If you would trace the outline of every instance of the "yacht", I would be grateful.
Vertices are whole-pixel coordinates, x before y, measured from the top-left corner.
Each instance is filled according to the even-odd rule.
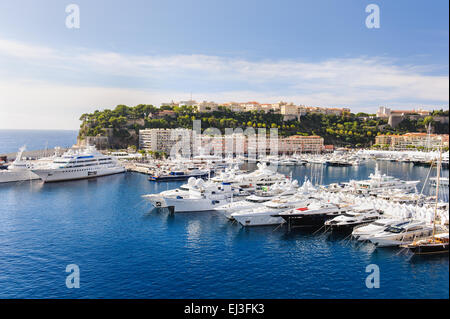
[[[423,239],[416,241],[406,245],[401,245],[401,247],[409,249],[412,253],[420,255],[437,254],[449,254],[449,231],[439,234]]]
[[[362,241],[368,240],[371,237],[378,233],[383,231],[387,228],[392,225],[397,224],[400,222],[398,219],[388,218],[382,218],[384,219],[379,219],[367,225],[361,225],[354,228],[352,232],[352,237],[357,240]]]
[[[203,180],[199,179],[196,183],[196,187],[193,187],[188,190],[178,194],[174,193],[165,193],[144,195],[144,197],[151,202],[154,207],[161,208],[168,208],[174,212],[192,212],[209,211],[213,210],[217,207],[231,202],[233,199],[234,191],[229,183],[224,183],[220,185],[214,184],[204,184]]]
[[[38,179],[41,178],[30,170],[32,165],[27,162],[22,160],[22,155],[25,150],[25,146],[19,149],[19,150],[14,161],[4,169],[0,169],[0,183],[13,182]]]
[[[213,165],[218,168],[219,167],[220,167],[224,168],[228,166],[229,162],[221,156],[219,155],[212,155],[207,153],[204,149],[200,149],[200,151],[199,155],[193,156],[192,161],[195,164],[200,165]]]
[[[352,230],[356,226],[373,222],[374,220],[379,219],[381,215],[380,211],[372,208],[366,209],[360,209],[356,208],[334,218],[326,221],[325,224],[326,228],[332,230]]]
[[[270,168],[269,164],[258,163],[257,165],[258,169],[252,172],[247,174],[243,174],[236,176],[236,179],[233,184],[239,185],[240,187],[245,186],[254,186],[252,187],[268,186],[272,185],[278,182],[283,182],[286,180],[286,176],[278,173],[274,170]]]
[[[367,195],[376,193],[381,191],[385,191],[389,189],[401,190],[405,192],[411,192],[416,191],[416,186],[421,181],[404,181],[394,177],[385,175],[380,173],[377,165],[374,174],[369,174],[369,179],[360,181],[351,180],[350,182],[344,184],[347,190],[358,194],[362,194]]]
[[[54,158],[51,164],[37,168],[32,168],[32,172],[39,176],[44,182],[50,182],[83,179],[109,175],[125,172],[125,169],[114,156],[104,155],[96,150],[94,146],[87,146],[83,148],[74,148],[70,149],[61,156]]]
[[[411,243],[418,238],[426,237],[432,235],[433,229],[432,227],[428,225],[423,221],[407,221],[387,227],[384,231],[378,233],[368,238],[368,240],[378,247],[382,247],[397,246],[406,244]]]
[[[284,157],[280,159],[280,165],[285,166],[293,166],[297,164],[297,161],[291,158],[285,157]]]
[[[297,189],[297,180],[293,181],[295,182],[278,185],[280,184],[274,184],[271,188],[263,187],[262,191],[257,191],[253,194],[240,201],[234,201],[218,207],[214,209],[221,212],[229,219],[233,219],[232,214],[261,206],[262,203],[267,202],[276,198],[284,197],[293,195]]]
[[[234,187],[250,189],[256,190],[257,189],[264,186],[270,186],[276,183],[282,183],[286,181],[287,177],[284,175],[278,173],[268,165],[263,163],[258,163],[257,166],[258,169],[252,172],[248,173],[243,173],[241,170],[231,169],[215,176],[210,180],[217,182],[223,182],[230,183]]]
[[[199,190],[202,188],[206,188],[214,185],[217,183],[214,183],[209,180],[205,181],[202,179],[197,179],[194,177],[190,177],[187,183],[183,184],[179,187],[175,189],[166,190],[161,192],[157,194],[151,194],[143,195],[144,198],[148,199],[157,198],[165,197],[184,196],[188,196],[191,190]],[[154,206],[159,207],[165,207],[159,202],[152,202]]]
[[[294,195],[287,198],[277,198],[270,201],[264,203],[259,207],[258,207],[240,212],[233,213],[231,216],[243,226],[255,226],[278,225],[284,223],[284,219],[276,214],[282,213],[299,205],[306,205],[312,200],[307,196]]]
[[[449,177],[440,177],[440,185],[448,187],[449,185]],[[435,177],[431,178],[430,179],[431,185],[436,185],[437,183],[437,178]]]
[[[325,162],[326,165],[331,166],[338,166],[343,167],[352,166],[353,164],[353,163],[345,159],[339,158],[335,158],[337,159],[331,159]]]
[[[231,216],[237,212],[247,210],[253,208],[259,207],[263,203],[272,200],[277,196],[272,194],[265,196],[251,195],[240,201],[232,201],[228,203],[215,208],[215,210],[220,211],[226,218],[231,219],[235,219]]]
[[[265,201],[264,203],[254,205],[245,210],[243,209],[232,214],[230,218],[234,219],[244,226],[255,226],[274,225],[284,223],[284,220],[280,217],[275,215],[298,206],[308,204],[317,193],[316,189],[306,177],[303,185],[296,190],[293,195],[294,188],[292,187],[287,189],[283,193],[269,201]],[[291,185],[297,186],[298,182],[294,180]]]
[[[326,202],[317,201],[313,201],[307,205],[303,206],[284,212],[280,213],[274,216],[282,217],[288,224],[288,229],[296,227],[310,227],[323,226],[326,220],[331,219],[343,213],[352,209],[352,206],[346,204],[342,205]]]
[[[159,172],[156,174],[152,175],[148,178],[150,181],[154,181],[158,182],[163,181],[172,181],[187,180],[192,177],[195,178],[206,178],[211,175],[211,171],[205,169],[191,168],[193,169],[179,170],[174,170]]]

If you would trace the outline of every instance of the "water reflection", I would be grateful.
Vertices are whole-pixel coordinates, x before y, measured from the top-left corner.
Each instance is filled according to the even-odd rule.
[[[187,247],[190,248],[200,248],[200,238],[202,229],[201,224],[202,223],[198,220],[192,219],[188,221],[188,224],[186,229],[187,233]]]

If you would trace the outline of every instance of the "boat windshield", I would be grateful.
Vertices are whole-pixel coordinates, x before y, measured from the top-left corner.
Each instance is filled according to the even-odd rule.
[[[387,228],[386,229],[385,231],[393,233],[400,233],[404,231],[404,229],[399,227],[393,226],[391,226]]]

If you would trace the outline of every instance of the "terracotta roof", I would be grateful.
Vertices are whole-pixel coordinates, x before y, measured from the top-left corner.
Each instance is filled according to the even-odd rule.
[[[315,138],[313,139],[321,138],[321,137],[316,135],[310,136],[294,135],[295,136],[291,136],[287,137],[292,139],[295,138]]]

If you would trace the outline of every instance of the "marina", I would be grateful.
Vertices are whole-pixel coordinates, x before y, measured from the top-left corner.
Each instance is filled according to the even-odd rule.
[[[165,165],[167,172],[180,167],[168,161],[140,162],[129,158],[120,162],[129,172],[116,175],[46,184],[39,179],[0,184],[4,212],[1,217],[0,252],[5,258],[0,262],[6,278],[21,278],[34,267],[50,269],[43,274],[48,284],[62,276],[55,270],[61,260],[69,263],[75,260],[85,269],[84,275],[92,284],[81,296],[91,298],[105,296],[109,298],[139,297],[139,291],[145,289],[147,297],[172,298],[209,297],[326,298],[340,297],[387,298],[444,297],[448,292],[448,254],[425,257],[404,254],[405,247],[418,244],[416,239],[432,235],[433,198],[435,169],[425,166],[359,157],[360,164],[348,166],[318,165],[317,157],[304,154],[298,164],[277,165],[274,172],[269,164],[246,163],[219,168],[207,161],[186,162],[186,167],[200,169],[215,168],[215,174],[179,180],[149,180],[155,167]],[[388,289],[369,291],[362,285],[365,266],[374,262],[383,269],[383,283]],[[438,238],[445,248],[445,233],[448,229],[448,187],[440,190]],[[76,297],[78,293],[42,285],[34,290],[33,297],[40,298]],[[20,285],[11,286],[1,277],[0,284],[5,287],[0,297],[24,297],[32,283],[26,280]],[[29,251],[30,261],[22,259],[20,251]],[[423,290],[423,282],[432,283],[432,289]],[[100,276],[102,263],[109,272]],[[109,288],[118,285],[124,287],[120,292]],[[267,273],[268,264],[279,271]],[[448,170],[443,167],[441,175],[448,178]],[[11,238],[11,230],[22,235]],[[371,185],[370,191],[361,191],[366,185]],[[390,188],[390,192],[377,191]],[[337,280],[328,281],[330,275]],[[415,280],[408,279],[414,274]]]
[[[422,302],[425,309],[440,309],[449,299],[449,190],[450,134],[448,42],[449,1],[179,1],[27,1],[0,1],[0,304],[15,307],[65,305],[131,308],[172,317],[231,318],[273,318],[289,311],[297,316],[323,309],[348,314],[359,305],[376,309],[386,316],[388,303],[404,316]]]

